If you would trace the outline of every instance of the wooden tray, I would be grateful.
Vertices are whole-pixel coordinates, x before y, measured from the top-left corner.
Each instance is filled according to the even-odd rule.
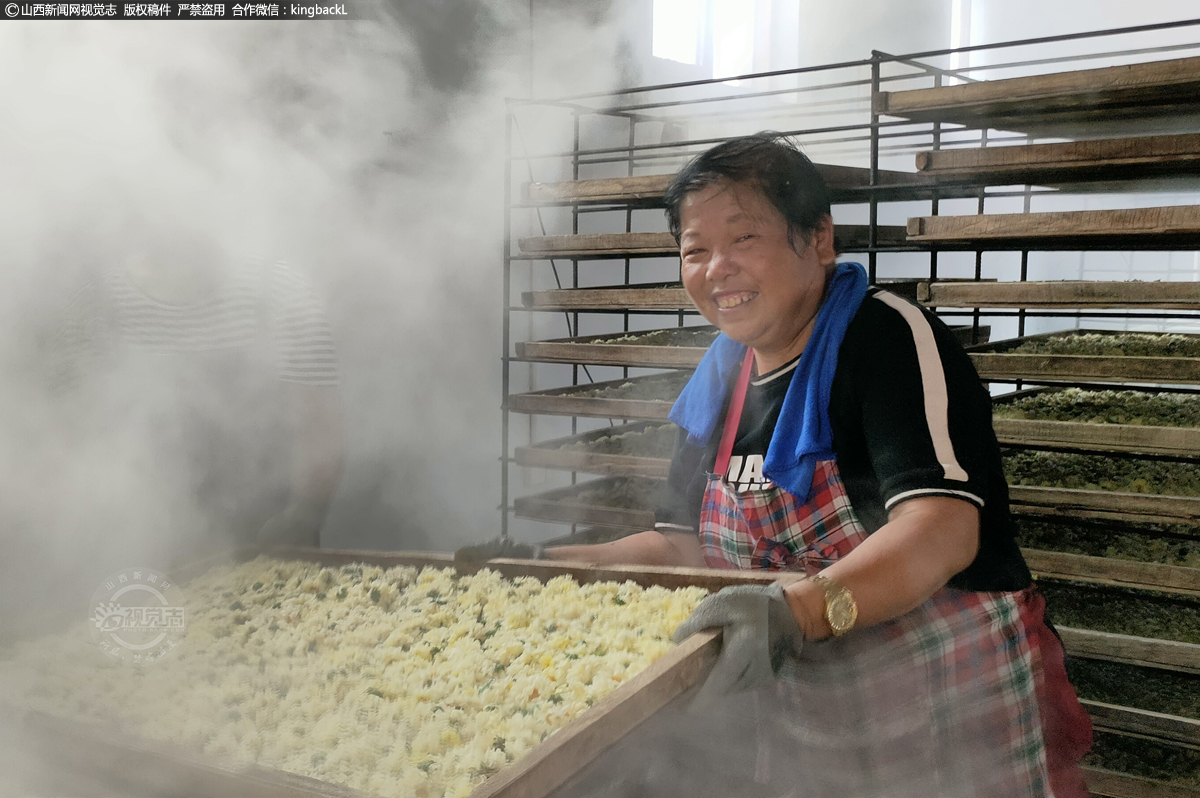
[[[577,310],[694,310],[694,306],[683,288],[678,283],[549,290],[524,292],[521,297],[525,308],[552,311]],[[930,282],[903,278],[889,279],[876,280],[876,285],[898,295],[917,300],[920,285],[926,285]]]
[[[628,528],[643,531],[653,529],[655,521],[653,505],[631,508],[613,506],[579,498],[579,494],[592,490],[609,490],[621,477],[608,477],[545,492],[531,496],[521,497],[514,500],[514,509],[517,515],[535,520],[565,523],[593,524],[603,526]],[[661,490],[663,482],[651,481],[650,488]]]
[[[520,342],[516,344],[517,358],[542,362],[575,363],[673,369],[696,368],[709,346],[670,346],[615,342],[613,341],[636,333],[616,333],[539,341]],[[972,346],[973,327],[969,326],[951,327],[962,346]],[[990,337],[990,325],[980,325],[979,340],[975,345],[986,343]],[[708,325],[685,328],[692,330],[716,330]],[[660,332],[679,328],[664,328],[660,330],[636,331],[640,333]]]
[[[607,233],[595,234],[544,236],[521,238],[518,242],[521,257],[536,259],[563,258],[598,259],[635,257],[679,257],[679,247],[670,233]],[[868,246],[869,229],[868,225],[835,225],[835,246],[839,252],[859,252]],[[904,246],[909,243],[903,226],[877,226],[877,246]]]
[[[709,346],[668,346],[611,342],[635,333],[611,333],[609,334],[517,343],[516,351],[519,358],[544,362],[582,363],[653,368],[693,368],[698,365]],[[699,326],[687,328],[693,330],[715,330],[711,327]],[[661,332],[664,330],[649,330],[637,332]]]
[[[1177,116],[1200,109],[1200,56],[1119,66],[977,82],[936,88],[875,93],[872,105],[876,113],[919,121],[960,123],[969,126],[984,126],[1011,130],[1025,130],[1052,122],[1085,122],[1134,117],[1146,119],[1159,115]]]
[[[635,377],[513,395],[509,397],[509,409],[515,412],[536,414],[655,420],[666,420],[676,397],[665,399],[616,399],[578,395],[597,388],[614,387],[627,383],[651,380],[657,375],[647,377]]]
[[[1111,383],[1125,383],[1200,384],[1200,358],[1160,357],[1116,357],[1080,355],[1014,354],[1009,352],[1027,341],[1073,333],[1120,334],[1112,331],[1079,329],[1055,332],[1009,339],[967,348],[981,379],[1027,379],[1040,382],[1085,381]]]
[[[923,152],[916,154],[916,166],[920,173],[934,179],[940,184],[1005,185],[1137,180],[1200,174],[1200,134],[1189,134],[1145,136],[1013,146],[957,148]]]
[[[1176,281],[1166,282],[1113,281],[991,282],[922,282],[918,288],[918,301],[928,307],[1045,309],[1050,308],[1079,309],[1171,309],[1200,310],[1200,283]]]
[[[1081,699],[1081,703],[1091,716],[1094,727],[1098,730],[1149,738],[1164,742],[1184,745],[1194,748],[1200,748],[1200,721],[1188,718]]]
[[[914,217],[907,222],[908,242],[942,249],[1033,250],[1044,251],[1071,250],[1173,250],[1200,245],[1200,206],[1169,206],[1165,207],[1108,210]]]
[[[1100,798],[1199,798],[1200,789],[1186,784],[1170,782],[1135,776],[1094,767],[1083,767],[1084,777],[1091,795]]]
[[[1112,557],[1101,557],[1023,548],[1022,553],[1030,569],[1040,578],[1056,579],[1115,587],[1131,588],[1190,596],[1200,595],[1200,569],[1126,560]]]
[[[1039,447],[1053,447],[1098,452],[1137,453],[1187,457],[1200,457],[1200,428],[1161,427],[995,418],[992,423],[1000,444]]]
[[[366,793],[265,767],[201,754],[38,713],[8,709],[6,721],[18,728],[32,755],[53,750],[55,771],[72,773],[72,780],[94,792],[100,783],[119,793],[166,793],[205,798],[251,795],[273,798],[366,798]],[[517,762],[496,774],[471,793],[472,798],[543,798],[658,710],[702,680],[717,657],[720,633],[703,633],[690,638],[614,691]],[[498,560],[470,566],[454,562],[452,555],[411,552],[340,551],[283,547],[248,548],[205,560],[186,570],[193,576],[223,562],[249,559],[258,553],[335,565],[362,562],[388,567],[396,565],[450,567],[466,573],[486,566],[508,577],[530,576],[543,580],[569,574],[581,582],[631,580],[643,586],[659,585],[670,588],[697,585],[713,591],[732,584],[770,584],[779,574],[731,572],[707,569],[615,566],[599,567],[581,563],[510,560]]]
[[[1176,641],[1140,637],[1058,626],[1057,628],[1068,656],[1082,657],[1195,674],[1200,674],[1200,645]]]
[[[518,465],[606,475],[643,477],[664,479],[668,476],[670,459],[628,454],[597,453],[584,450],[562,448],[577,443],[590,443],[611,435],[641,431],[651,427],[663,426],[661,422],[641,422],[591,431],[516,449],[515,458]]]
[[[1030,486],[1010,485],[1010,504],[1014,512],[1035,515],[1076,518],[1093,518],[1145,523],[1184,524],[1200,525],[1200,497],[1192,497]]]
[[[522,186],[522,200],[529,203],[554,204],[629,203],[644,206],[661,205],[663,195],[674,173],[581,180],[552,183],[527,183]],[[817,169],[829,188],[834,202],[858,199],[865,201],[867,195],[861,191],[870,186],[870,172],[868,168],[823,164],[815,164]],[[928,188],[933,181],[921,174],[886,170],[879,170],[877,177],[877,186],[882,189],[899,190]]]
[[[1003,418],[993,415],[993,426],[999,442],[1004,445],[1064,448],[1084,451],[1152,454],[1185,457],[1200,457],[1200,428],[1188,427],[1165,427],[1118,424]],[[1010,393],[993,398],[993,405],[1005,405],[1017,399],[1055,390],[1050,388],[1039,388]]]

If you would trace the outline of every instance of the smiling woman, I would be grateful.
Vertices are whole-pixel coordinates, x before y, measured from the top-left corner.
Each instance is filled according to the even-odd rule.
[[[665,194],[669,227],[680,245],[682,284],[701,314],[721,331],[669,415],[680,429],[656,529],[603,545],[550,548],[545,556],[563,559],[795,571],[808,577],[767,588],[741,586],[705,599],[679,633],[723,626],[723,654],[704,688],[708,695],[740,691],[769,713],[758,715],[760,730],[744,752],[747,762],[769,755],[772,782],[820,784],[822,795],[885,796],[901,783],[913,794],[1082,798],[1088,794],[1077,763],[1091,744],[1091,725],[1066,678],[1061,645],[1043,619],[1044,603],[1015,542],[999,448],[991,424],[991,401],[963,348],[940,320],[913,303],[870,286],[860,264],[837,263],[828,191],[812,163],[784,137],[764,133],[728,141],[698,156],[677,175]]]

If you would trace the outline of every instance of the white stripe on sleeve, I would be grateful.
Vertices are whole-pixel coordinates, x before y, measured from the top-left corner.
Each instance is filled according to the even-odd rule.
[[[879,291],[875,296],[898,312],[910,327],[916,348],[923,389],[925,414],[936,457],[944,472],[944,478],[953,481],[965,482],[969,480],[968,474],[957,461],[948,429],[948,396],[943,366],[929,322],[918,308],[889,292]]]
[[[951,496],[968,500],[979,507],[983,507],[985,503],[982,498],[970,492],[937,488],[917,489],[903,492],[893,497],[885,503],[885,510],[890,510],[897,504],[905,500],[919,496]]]

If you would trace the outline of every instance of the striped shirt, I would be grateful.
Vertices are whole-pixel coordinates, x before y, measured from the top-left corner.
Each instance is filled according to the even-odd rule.
[[[123,269],[111,269],[83,287],[73,299],[55,347],[58,364],[55,382],[61,386],[73,384],[79,368],[110,347],[126,347],[154,354],[192,355],[237,351],[255,346],[265,337],[270,346],[279,381],[314,386],[336,386],[339,381],[336,351],[327,319],[309,281],[284,263],[268,264],[257,263],[241,271],[211,297],[195,304],[173,304],[154,299],[138,288]]]

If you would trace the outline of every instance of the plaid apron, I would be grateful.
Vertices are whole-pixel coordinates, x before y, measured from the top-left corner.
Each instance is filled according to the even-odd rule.
[[[805,646],[800,659],[786,664],[773,688],[754,696],[758,738],[755,781],[796,786],[795,794],[811,798],[884,798],[963,796],[994,798],[1038,797],[1085,798],[1089,795],[1077,762],[1091,746],[1091,723],[1066,678],[1061,643],[1043,620],[1044,601],[1033,586],[1018,592],[974,592],[942,588],[918,608],[894,620]],[[821,461],[815,471],[811,498],[806,504],[778,486],[740,494],[724,480],[748,380],[749,356],[730,405],[715,469],[704,493],[699,534],[710,567],[802,571],[813,575],[845,555],[868,537],[848,500],[835,460]]]

